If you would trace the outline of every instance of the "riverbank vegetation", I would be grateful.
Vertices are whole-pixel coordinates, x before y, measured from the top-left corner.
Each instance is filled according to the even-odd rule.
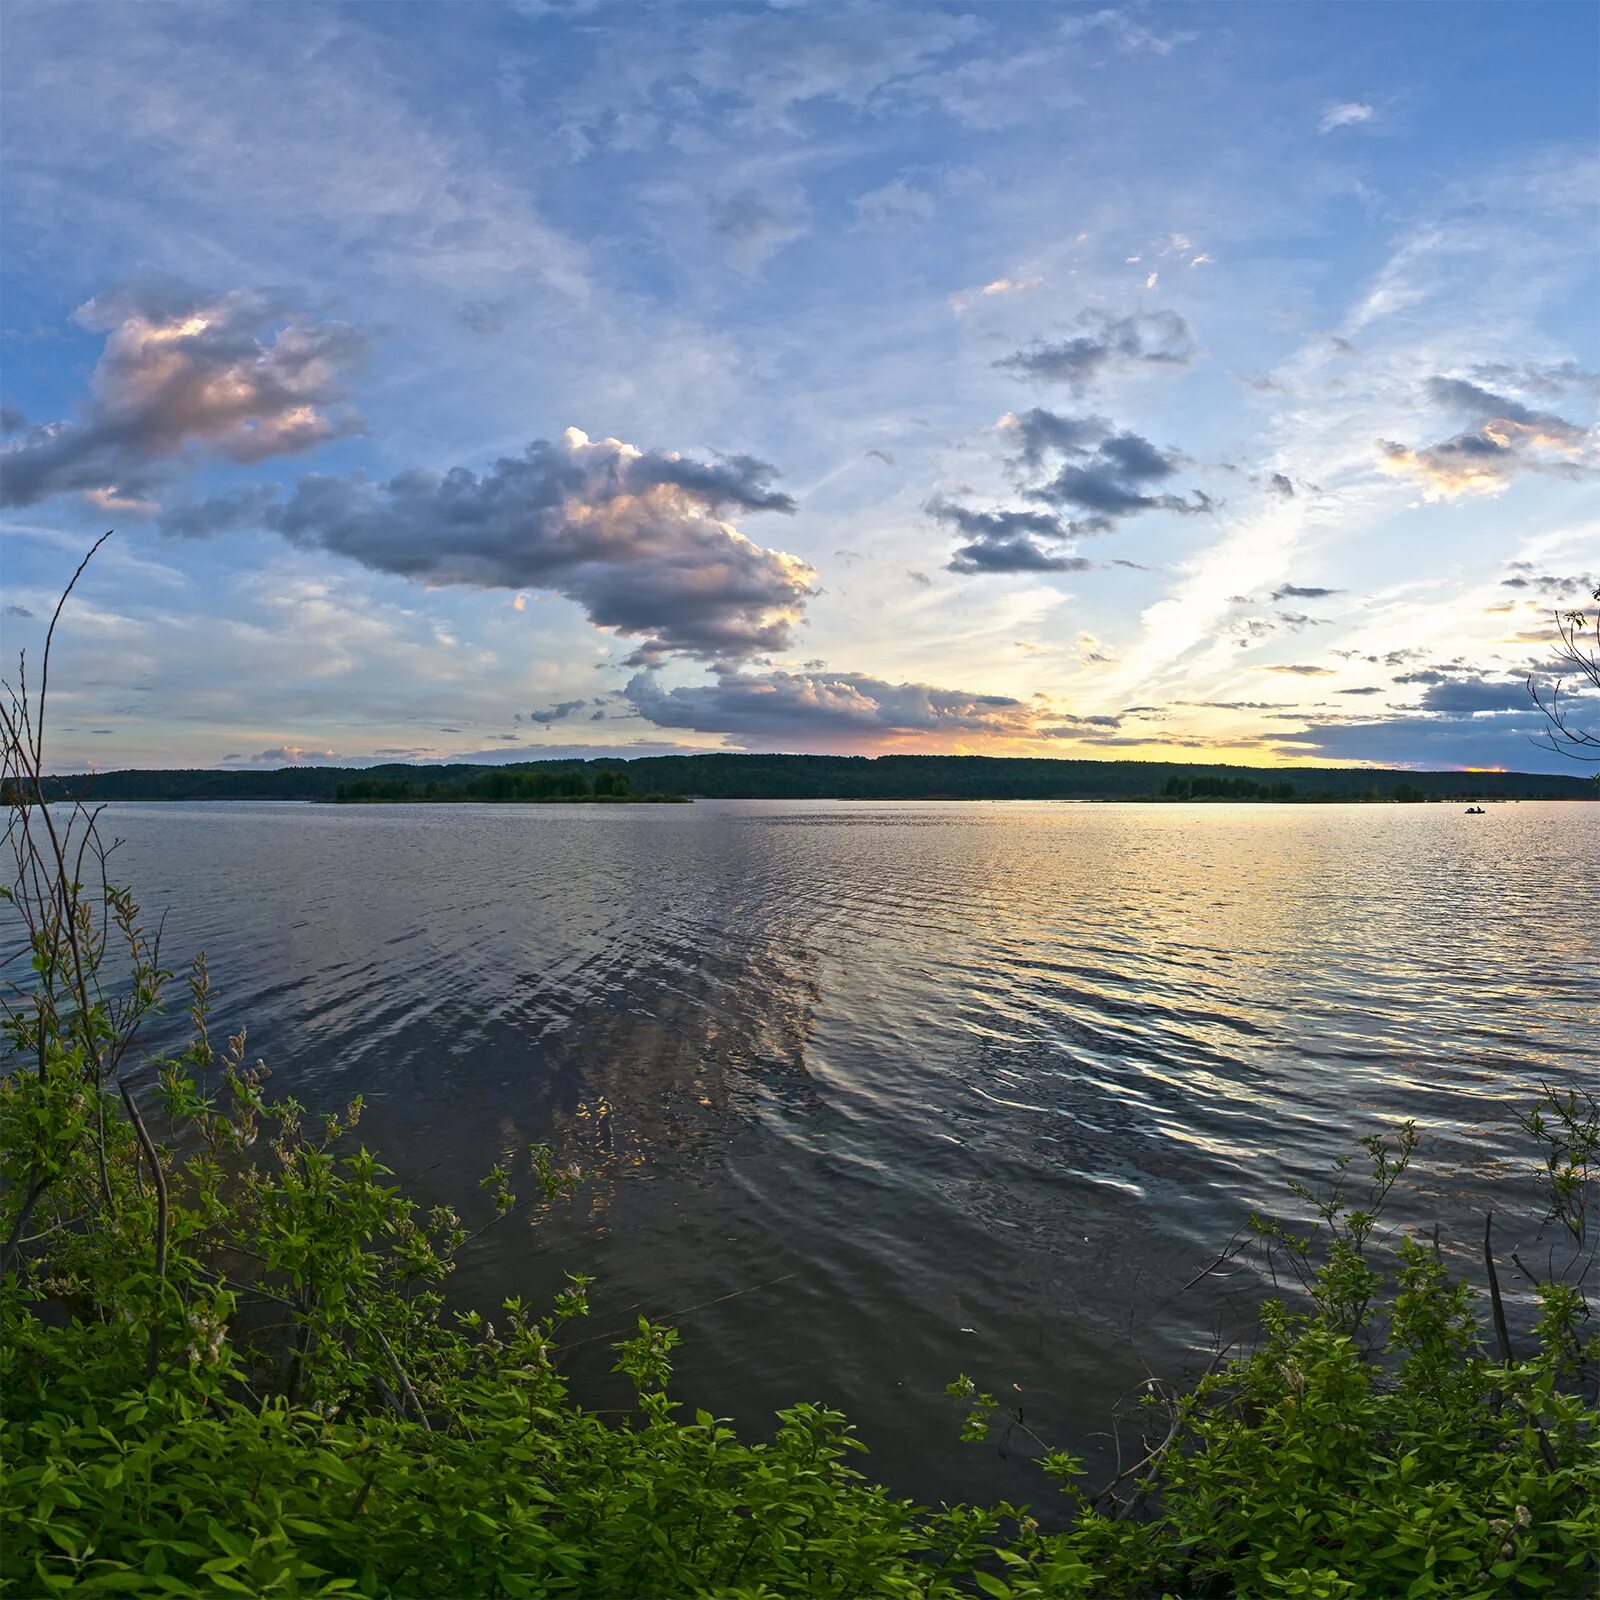
[[[1597,800],[1600,788],[1592,778],[1560,774],[1325,768],[1272,769],[1222,765],[973,756],[892,756],[726,754],[517,762],[498,769],[519,774],[581,774],[591,788],[603,771],[628,775],[631,792],[727,799],[1036,800],[1154,801],[1199,797],[1345,802],[1413,798],[1436,801]],[[45,792],[53,798],[87,800],[331,800],[341,786],[356,783],[396,783],[455,790],[485,771],[482,765],[459,763],[424,766],[393,764],[365,768],[300,766],[275,770],[129,770],[45,778]],[[1258,791],[1288,783],[1294,791],[1288,797]],[[1167,785],[1188,786],[1180,795]]]
[[[439,803],[462,802],[523,803],[602,802],[607,803],[682,803],[686,796],[656,792],[633,793],[628,772],[602,768],[589,775],[579,768],[480,769],[464,781],[449,782],[365,775],[336,783],[331,799],[341,803]]]

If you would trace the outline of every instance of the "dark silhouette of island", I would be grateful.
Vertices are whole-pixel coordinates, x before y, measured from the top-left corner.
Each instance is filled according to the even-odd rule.
[[[387,801],[558,799],[636,800],[649,798],[960,800],[1030,799],[1177,802],[1388,802],[1600,799],[1600,787],[1593,778],[1560,774],[1358,768],[1258,768],[1224,765],[972,756],[878,756],[720,754],[525,762],[493,767],[471,764],[292,767],[275,770],[125,770],[56,777],[45,784],[52,796],[107,800],[206,800]]]

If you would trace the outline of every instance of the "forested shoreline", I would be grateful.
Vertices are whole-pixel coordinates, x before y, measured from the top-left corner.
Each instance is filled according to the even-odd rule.
[[[466,791],[495,771],[535,786],[548,774],[553,798],[563,781],[580,781],[592,796],[606,773],[626,778],[625,794],[732,799],[945,800],[1265,800],[1294,802],[1564,800],[1600,800],[1600,791],[1592,777],[1541,773],[1350,768],[1278,768],[1212,764],[965,756],[729,754],[500,763],[385,764],[371,767],[299,766],[267,771],[227,769],[132,769],[48,778],[42,784],[47,797],[95,800],[272,800],[331,801],[358,785],[413,786],[409,795],[395,788],[365,798],[495,798]]]

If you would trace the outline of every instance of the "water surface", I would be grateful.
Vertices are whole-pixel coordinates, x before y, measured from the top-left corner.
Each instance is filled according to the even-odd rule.
[[[568,1268],[600,1276],[587,1336],[681,1311],[683,1394],[756,1428],[776,1404],[812,1398],[842,1405],[863,1425],[877,1473],[920,1495],[1042,1495],[1025,1463],[959,1445],[942,1385],[963,1369],[1024,1407],[1029,1425],[1061,1444],[1103,1455],[1110,1403],[1151,1370],[1172,1376],[1234,1316],[1230,1287],[1212,1282],[1172,1299],[1254,1206],[1276,1205],[1287,1172],[1310,1176],[1362,1134],[1409,1116],[1426,1132],[1426,1210],[1457,1226],[1486,1194],[1503,1210],[1528,1194],[1505,1168],[1507,1108],[1542,1078],[1595,1082],[1600,1028],[1600,820],[1591,805],[1518,803],[1466,818],[1459,807],[701,802],[685,807],[116,805],[117,870],[151,912],[168,908],[167,951],[207,950],[225,1026],[246,1025],[279,1090],[321,1107],[365,1095],[364,1135],[429,1199],[476,1196],[476,1178],[507,1148],[542,1140],[587,1174],[573,1201],[490,1231],[456,1289],[481,1303],[514,1292],[544,1297]],[[606,1400],[607,1340],[594,1337],[569,1358],[584,1391]]]

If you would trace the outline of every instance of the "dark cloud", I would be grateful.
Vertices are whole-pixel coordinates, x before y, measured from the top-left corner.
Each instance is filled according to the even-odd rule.
[[[1520,589],[1533,589],[1546,599],[1561,600],[1592,596],[1600,583],[1595,575],[1588,573],[1562,575],[1538,572],[1527,563],[1515,563],[1516,575],[1501,581],[1502,586]]]
[[[1543,366],[1531,364],[1487,363],[1477,365],[1472,370],[1472,376],[1484,383],[1508,385],[1529,393],[1558,394],[1573,387],[1591,387],[1600,382],[1600,374],[1580,368],[1575,361],[1569,361]]]
[[[0,614],[21,619],[32,619],[36,614],[26,607],[19,604],[6,604]]]
[[[1052,458],[1062,458],[1053,476],[1022,490],[1024,498],[1056,508],[1051,514],[1017,510],[974,511],[943,497],[928,504],[929,514],[953,527],[970,541],[956,550],[948,567],[962,573],[1083,570],[1093,564],[1072,551],[1068,542],[1078,537],[1108,533],[1127,517],[1158,509],[1193,515],[1214,509],[1214,501],[1198,490],[1190,498],[1151,489],[1177,473],[1185,458],[1129,431],[1113,431],[1105,418],[1095,415],[1063,416],[1039,407],[1002,417],[999,430],[1017,445],[1014,466],[1031,475],[1045,470]]]
[[[1073,530],[1049,513],[1029,511],[976,511],[942,498],[928,503],[928,514],[956,530],[969,541],[955,550],[947,567],[961,573],[1084,570],[1093,564],[1085,557],[1048,548],[1049,543],[1068,539]]]
[[[568,718],[588,704],[583,698],[558,703],[554,707],[529,712],[529,720],[534,723],[547,725]]]
[[[1329,676],[1334,675],[1333,669],[1314,665],[1294,664],[1296,665],[1270,665],[1263,669],[1278,674],[1311,677]]]
[[[1140,435],[1125,431],[1102,438],[1093,452],[1079,451],[1048,481],[1025,492],[1030,499],[1088,514],[1073,523],[1073,533],[1107,532],[1121,519],[1149,510],[1167,510],[1185,514],[1199,514],[1215,509],[1215,503],[1202,491],[1195,491],[1192,499],[1169,493],[1150,493],[1147,488],[1173,476],[1183,460],[1176,452],[1160,450]]]
[[[1470,716],[1485,712],[1524,711],[1531,705],[1525,678],[1495,679],[1486,677],[1451,678],[1431,683],[1425,688],[1419,703],[1419,709],[1456,716]]]
[[[1178,701],[1179,705],[1213,709],[1266,711],[1287,709],[1288,703],[1274,702],[1258,702],[1236,701],[1225,702],[1209,701]]]
[[[543,588],[580,603],[594,624],[641,640],[634,663],[674,652],[716,661],[785,649],[811,590],[812,570],[793,556],[755,545],[723,518],[738,512],[793,509],[793,500],[769,485],[775,469],[746,455],[701,462],[665,451],[641,451],[614,439],[594,441],[570,428],[560,441],[533,441],[520,456],[501,458],[480,475],[460,466],[446,473],[415,469],[378,484],[362,476],[306,476],[270,522],[285,537],[418,582],[508,589]]]
[[[157,529],[165,536],[194,539],[208,538],[243,529],[271,526],[281,492],[281,486],[274,483],[247,486],[198,502],[176,505],[162,512],[157,520]]]
[[[1291,481],[1285,474],[1273,472],[1268,479],[1268,485],[1275,493],[1285,498],[1295,498],[1295,491]]]
[[[1369,696],[1383,692],[1380,686],[1367,686],[1363,687],[1355,687],[1338,690],[1340,694],[1350,696]]]
[[[1286,584],[1271,592],[1270,598],[1274,601],[1280,601],[1291,598],[1298,599],[1319,599],[1342,593],[1341,589],[1315,586],[1304,586],[1292,584]]]
[[[863,674],[773,671],[761,672],[719,672],[711,683],[664,689],[653,672],[637,673],[622,693],[645,719],[656,725],[732,736],[739,744],[769,749],[872,747],[889,737],[905,735],[970,737],[974,735],[1034,736],[1041,715],[1027,704],[1007,696],[984,695],[914,683],[892,683]]]
[[[1064,416],[1036,407],[1021,413],[1008,413],[1001,421],[1000,427],[1016,440],[1019,462],[1037,472],[1049,452],[1065,455],[1082,454],[1096,447],[1112,430],[1112,425],[1103,417],[1092,415],[1078,417]]]
[[[278,299],[242,291],[208,299],[190,292],[143,287],[125,289],[89,303],[76,314],[84,326],[109,332],[79,419],[34,427],[0,447],[0,504],[22,506],[68,491],[95,491],[131,511],[156,480],[159,463],[193,447],[243,464],[306,450],[361,428],[356,412],[340,404],[346,397],[341,375],[363,352],[363,340],[346,324],[309,321]]]
[[[1542,718],[1533,712],[1480,717],[1402,716],[1381,720],[1355,721],[1321,720],[1279,738],[1284,755],[1435,768],[1478,767],[1530,771],[1571,771],[1571,767],[1539,743],[1548,730]]]
[[[1515,399],[1463,379],[1433,376],[1424,385],[1426,397],[1435,407],[1469,419],[1469,427],[1440,441],[1414,448],[1389,440],[1379,441],[1385,470],[1422,481],[1432,497],[1452,497],[1466,492],[1498,492],[1523,472],[1542,472],[1573,476],[1588,475],[1595,467],[1581,458],[1586,454],[1584,429],[1552,412],[1536,410]]]
[[[1172,367],[1188,366],[1196,351],[1189,325],[1173,311],[1137,312],[1118,318],[1096,309],[1080,314],[1077,334],[1055,342],[1038,341],[994,364],[1032,381],[1064,384],[1073,394],[1084,394],[1105,372],[1148,365]]]
[[[927,573],[914,569],[906,569],[906,577],[919,587],[931,587],[932,581]]]
[[[0,436],[16,433],[26,427],[26,418],[20,410],[10,406],[0,406]]]
[[[885,450],[874,448],[867,450],[864,454],[865,459],[874,459],[886,466],[892,467],[895,463],[893,455]]]

